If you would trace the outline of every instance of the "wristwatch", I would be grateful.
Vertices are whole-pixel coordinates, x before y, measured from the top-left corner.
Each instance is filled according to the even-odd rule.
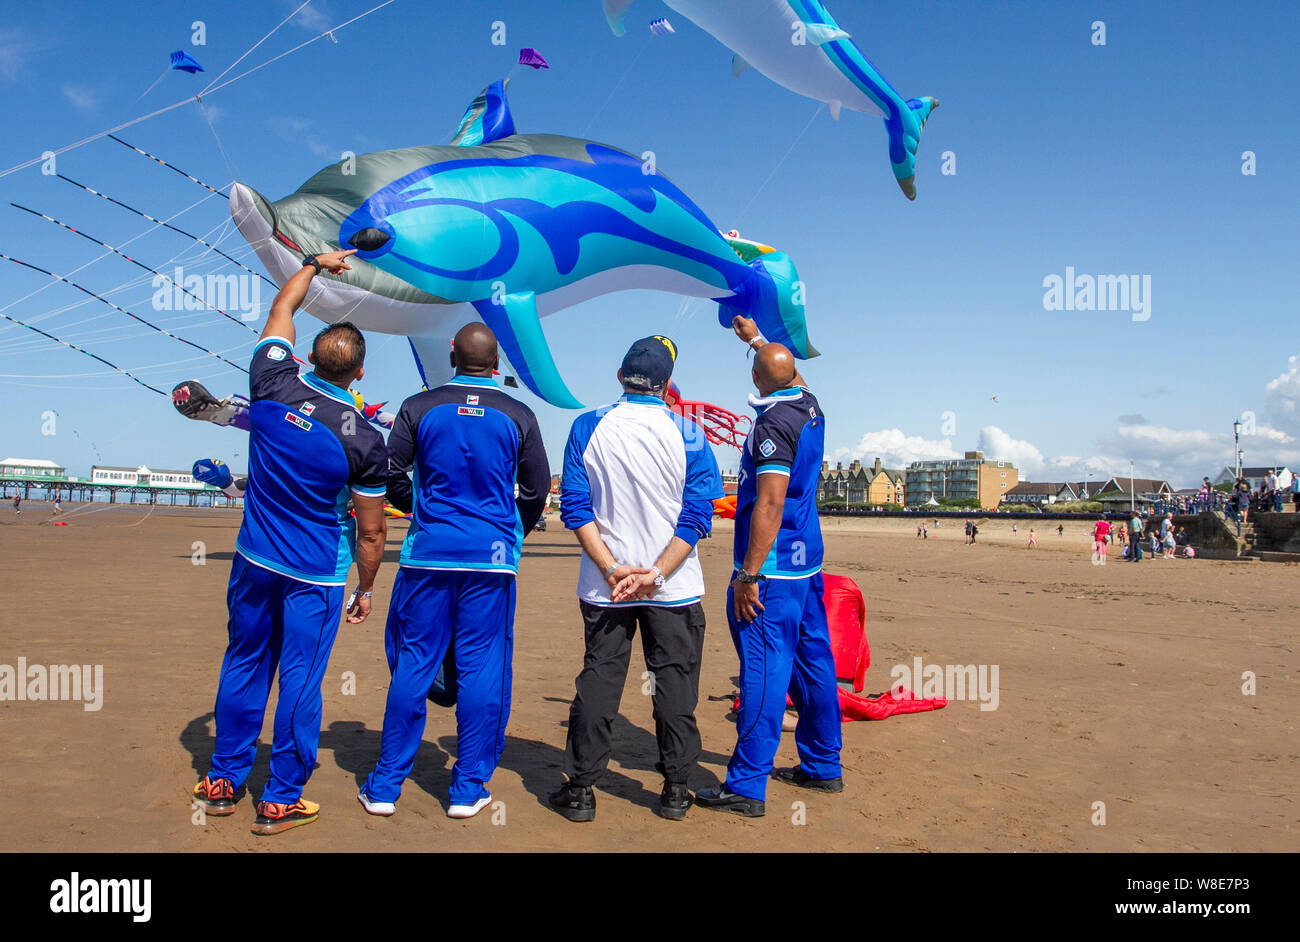
[[[664,576],[657,566],[651,568],[651,570],[655,575],[653,583],[656,588],[661,588],[665,582],[665,578]]]
[[[315,256],[309,255],[302,258],[302,266],[305,267],[309,265],[313,266],[318,274],[322,271],[322,267]]]
[[[609,567],[605,570],[604,577],[607,582],[610,577],[616,571],[619,565],[616,561]]]
[[[766,576],[759,574],[752,574],[742,568],[737,571],[733,581],[743,584],[752,584],[766,579]]]

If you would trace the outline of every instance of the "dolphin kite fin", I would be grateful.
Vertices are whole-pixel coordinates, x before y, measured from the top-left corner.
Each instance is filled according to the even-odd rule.
[[[755,275],[731,297],[719,299],[719,323],[730,329],[733,317],[737,314],[754,319],[765,339],[785,345],[798,359],[817,357],[819,353],[808,340],[804,308],[803,288],[792,260],[784,252],[770,251],[758,255],[747,263]]]
[[[454,372],[450,364],[450,353],[453,345],[450,336],[421,336],[408,338],[419,374],[426,390],[434,388],[450,380]]]
[[[921,132],[930,115],[939,105],[939,100],[929,97],[909,100],[906,104],[907,110],[900,115],[900,120],[896,123],[886,118],[885,123],[890,142],[890,159],[899,186],[910,201],[916,198],[915,177],[916,155]]]
[[[480,92],[465,113],[456,133],[451,142],[452,146],[475,146],[492,142],[516,133],[506,96],[506,90],[509,79],[496,81]]]
[[[564,384],[553,358],[541,326],[534,293],[523,292],[504,295],[497,304],[491,299],[474,302],[474,307],[488,327],[494,332],[503,351],[523,383],[539,397],[558,407],[576,409],[583,407]]]
[[[851,34],[838,27],[820,23],[805,23],[804,28],[805,35],[809,43],[816,46],[820,46],[828,42],[851,38]]]
[[[626,32],[625,20],[626,12],[635,0],[603,0],[603,9],[608,23],[615,36],[622,37]]]

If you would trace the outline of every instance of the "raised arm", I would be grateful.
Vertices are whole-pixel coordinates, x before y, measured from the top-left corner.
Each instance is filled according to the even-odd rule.
[[[332,274],[338,274],[351,268],[346,262],[347,257],[357,253],[356,248],[315,256],[316,265],[306,264],[286,282],[277,294],[272,304],[266,324],[259,338],[276,337],[286,339],[292,346],[296,341],[296,333],[292,318],[305,298],[311,281],[320,270],[328,270]]]

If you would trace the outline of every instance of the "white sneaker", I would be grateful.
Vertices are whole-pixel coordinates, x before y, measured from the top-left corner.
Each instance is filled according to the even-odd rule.
[[[359,801],[367,813],[379,816],[392,816],[395,812],[396,808],[394,802],[381,802],[371,799],[363,789],[357,795]]]
[[[451,804],[447,811],[447,817],[455,819],[464,819],[473,817],[491,802],[491,797],[489,793],[480,798],[472,804]]]

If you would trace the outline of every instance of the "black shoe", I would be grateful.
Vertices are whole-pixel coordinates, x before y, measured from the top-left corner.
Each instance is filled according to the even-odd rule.
[[[685,784],[673,784],[665,783],[660,798],[660,802],[657,812],[660,817],[671,820],[683,820],[689,808],[693,803],[693,799],[689,790]]]
[[[843,785],[842,776],[829,779],[818,779],[807,775],[800,766],[791,768],[774,770],[773,777],[786,784],[808,789],[836,793],[843,792]]]
[[[590,786],[580,786],[567,783],[549,797],[550,806],[567,819],[574,822],[588,822],[594,820],[596,812],[594,792]]]
[[[765,802],[729,792],[724,786],[697,791],[695,801],[702,807],[728,811],[748,817],[761,817],[765,815]]]

